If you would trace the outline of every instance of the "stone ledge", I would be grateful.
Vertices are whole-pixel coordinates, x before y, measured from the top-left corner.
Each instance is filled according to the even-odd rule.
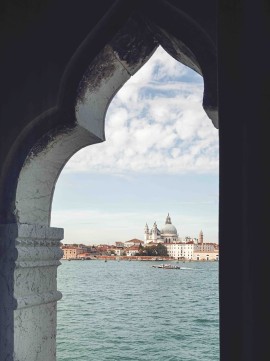
[[[37,261],[26,261],[16,262],[16,269],[19,268],[29,268],[42,267],[46,267],[55,266],[57,267],[62,264],[61,263],[59,260],[43,260],[39,260]]]
[[[16,309],[18,310],[24,308],[41,305],[58,301],[62,298],[62,293],[59,291],[50,291],[52,292],[42,293],[38,295],[36,294],[32,294],[27,296],[19,297],[17,299],[17,305]]]
[[[43,225],[25,224],[19,224],[15,223],[13,224],[0,224],[0,248],[1,246],[0,254],[0,258],[9,248],[9,252],[11,251],[10,247],[14,247],[16,240],[16,244],[27,244],[31,245],[36,244],[46,245],[59,245],[59,242],[63,239],[64,235],[64,229],[60,228],[51,227]]]
[[[63,251],[61,250],[59,246],[58,247],[54,246],[53,247],[49,244],[45,244],[42,246],[39,245],[35,246],[23,246],[17,245],[18,256],[16,260],[16,266],[18,266],[22,262],[50,261],[59,260],[60,260],[63,255]]]

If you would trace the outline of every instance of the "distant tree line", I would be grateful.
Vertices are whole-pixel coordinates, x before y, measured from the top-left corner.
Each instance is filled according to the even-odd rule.
[[[140,244],[138,252],[135,254],[138,256],[168,256],[167,247],[160,243],[156,244],[158,245],[146,246],[144,247]]]

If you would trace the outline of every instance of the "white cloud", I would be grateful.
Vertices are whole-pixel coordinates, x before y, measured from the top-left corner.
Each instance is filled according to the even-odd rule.
[[[159,47],[149,61],[147,65],[152,69],[152,75],[154,79],[154,80],[159,81],[163,80],[164,78],[168,79],[169,78],[174,78],[182,76],[186,74],[187,73],[187,69],[186,67],[181,65],[173,58],[166,53],[167,52],[162,49],[164,48]]]
[[[206,115],[202,107],[203,84],[198,75],[194,75],[192,71],[182,65],[169,56],[163,49],[159,48],[144,67],[137,72],[120,90],[113,100],[108,110],[105,124],[106,142],[85,148],[77,153],[67,164],[64,171],[69,172],[83,172],[92,171],[107,173],[122,174],[133,171],[146,172],[159,172],[178,173],[195,172],[199,173],[206,172],[218,172],[218,132]],[[190,83],[191,78],[196,81]]]

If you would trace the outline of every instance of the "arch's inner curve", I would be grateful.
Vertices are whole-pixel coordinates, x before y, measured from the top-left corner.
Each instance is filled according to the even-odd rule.
[[[73,154],[83,147],[105,140],[104,131],[104,120],[109,103],[117,91],[149,58],[158,45],[157,41],[147,29],[138,27],[141,23],[131,19],[123,30],[113,38],[110,44],[105,47],[89,66],[78,85],[75,109],[75,119],[73,125],[45,135],[33,148],[28,156],[20,173],[16,194],[15,211],[17,221],[21,223],[49,225],[52,197],[56,181],[63,167]],[[189,53],[191,57],[192,51],[185,51],[182,58],[186,60]],[[173,36],[171,41],[174,47],[178,46]],[[201,70],[198,63],[194,67]],[[194,64],[194,55],[190,61]],[[177,52],[182,54],[181,47]],[[217,121],[214,115],[213,121]],[[168,47],[168,39],[166,41]]]
[[[108,105],[116,92],[150,57],[159,43],[173,53],[172,49],[177,49],[175,57],[181,56],[182,61],[188,61],[208,79],[209,75],[199,49],[192,43],[182,42],[177,38],[177,34],[164,36],[159,25],[153,26],[151,21],[143,21],[135,17],[129,19],[126,24],[100,52],[90,63],[88,68],[84,70],[84,77],[76,80],[76,98],[65,97],[65,92],[69,93],[69,82],[64,80],[65,86],[53,111],[53,116],[61,118],[61,126],[51,122],[51,115],[49,111],[39,120],[52,125],[51,129],[36,142],[32,146],[19,173],[12,211],[16,221],[16,236],[13,240],[13,251],[12,256],[16,261],[16,268],[14,272],[14,280],[9,277],[10,288],[14,293],[17,304],[16,314],[14,324],[14,337],[24,341],[15,343],[15,353],[21,361],[31,361],[39,357],[40,360],[48,359],[55,360],[56,302],[61,296],[57,290],[56,283],[56,272],[61,256],[59,249],[59,242],[63,236],[62,230],[50,228],[51,203],[56,182],[63,167],[73,154],[85,146],[104,141],[104,119]],[[205,84],[205,92],[210,96],[204,96],[204,108],[216,111],[216,104],[211,92],[213,86]],[[206,39],[204,52],[209,50],[210,68],[215,72],[213,57],[213,50]],[[45,338],[47,346],[40,351],[41,344]],[[31,335],[35,341],[30,343]],[[79,57],[84,56],[83,52],[79,53]],[[192,38],[195,34],[191,32]]]

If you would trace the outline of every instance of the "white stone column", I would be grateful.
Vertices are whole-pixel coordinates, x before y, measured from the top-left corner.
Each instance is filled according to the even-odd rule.
[[[8,335],[2,346],[6,348],[4,360],[13,361],[56,361],[56,304],[62,295],[57,289],[57,268],[60,264],[59,260],[62,256],[62,251],[58,245],[63,238],[63,229],[39,225],[13,224],[1,226],[1,244],[7,245],[1,255],[4,275],[2,285],[6,283],[5,296],[8,300],[2,308],[2,318],[10,328]]]

